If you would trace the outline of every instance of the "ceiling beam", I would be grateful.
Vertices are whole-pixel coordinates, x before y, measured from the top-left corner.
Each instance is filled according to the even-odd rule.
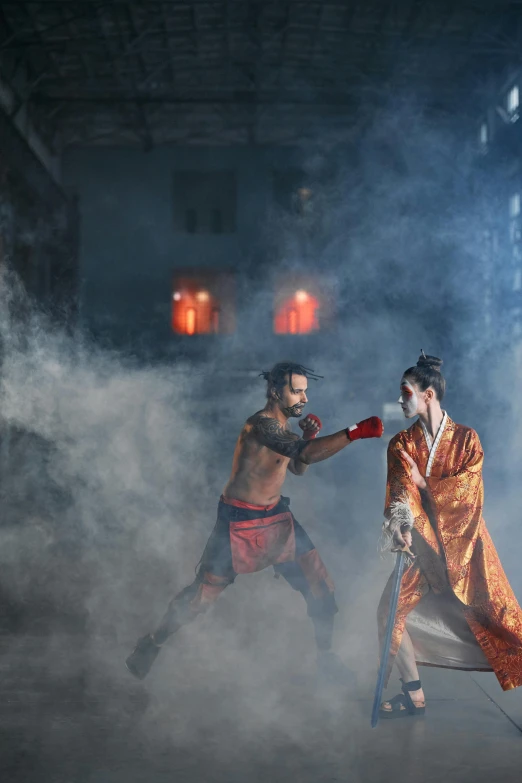
[[[148,151],[153,148],[154,144],[153,136],[150,128],[144,104],[137,102],[135,111],[140,135],[142,139],[144,151]],[[125,11],[128,24],[134,43],[142,38],[143,31],[139,34],[136,27],[132,11],[132,6],[128,3],[125,7]],[[143,81],[147,79],[148,74],[144,59],[138,47],[135,51],[135,58]],[[139,97],[139,90],[135,80],[132,85],[135,97]]]
[[[106,36],[106,29],[107,19],[97,7],[92,10],[92,18],[98,22],[100,31],[100,36],[103,43],[107,58],[111,63],[113,73],[117,83],[122,91],[125,95],[125,100],[118,104],[126,113],[129,117],[129,104],[136,102],[131,98],[129,88],[127,83],[123,81],[119,70],[117,64],[114,59],[113,49]],[[138,139],[141,139],[140,133],[140,129],[136,124],[136,119],[133,114],[131,123],[135,129]],[[61,101],[62,105],[70,102],[66,99]]]
[[[76,52],[84,68],[91,83],[95,83],[96,72],[91,61],[89,54],[87,53],[79,47],[77,47]],[[61,15],[66,25],[67,30],[71,39],[74,39],[74,30],[71,23],[69,21],[65,16],[63,9],[61,7]]]
[[[41,45],[41,48],[46,49],[43,45],[43,37],[40,23],[37,17],[34,13],[30,4],[23,6],[27,17],[32,27],[36,34],[36,36]],[[45,55],[50,68],[58,78],[62,81],[64,80],[64,75],[62,71],[55,55],[53,52],[45,51]]]
[[[216,0],[133,0],[137,5],[150,6],[152,2],[161,3],[166,6],[185,8],[189,5],[200,5],[205,6],[216,4]],[[18,7],[24,5],[47,6],[71,6],[71,0],[2,0],[2,7]],[[80,0],[74,0],[74,5],[78,7],[101,6],[112,7],[123,6],[127,4],[129,0]],[[459,4],[463,10],[482,8],[491,10],[492,6],[491,0],[462,0]],[[495,10],[502,8],[522,8],[522,0],[495,0]],[[347,5],[346,0],[328,0],[328,5],[332,8],[336,8],[340,10],[346,10]],[[396,8],[411,8],[411,0],[395,0]],[[250,2],[257,2],[261,0],[228,0],[232,4],[243,6]],[[303,4],[303,0],[284,0],[290,4],[298,6]],[[315,0],[315,3],[308,3],[319,6],[323,5],[324,0]],[[275,5],[279,5],[280,0],[267,0],[267,5],[270,1]],[[217,0],[218,3],[225,0]],[[432,5],[436,5],[435,0]]]
[[[167,18],[163,4],[162,3],[161,8],[162,13],[161,18],[162,37],[165,46],[168,51],[167,61],[165,70],[168,70],[172,89],[175,89],[175,73],[173,65],[173,56],[170,37],[167,24]]]
[[[252,92],[237,91],[217,91],[210,93],[169,93],[142,95],[138,97],[133,96],[101,95],[82,96],[75,92],[60,92],[52,95],[34,94],[31,101],[39,105],[49,105],[59,102],[64,104],[80,106],[128,106],[136,103],[146,104],[183,106],[206,105],[252,105]],[[262,93],[255,98],[258,105],[283,106],[287,105],[300,106],[356,106],[361,98],[375,96],[376,100],[386,91],[389,95],[390,85],[386,83],[378,85],[369,84],[352,86],[342,93],[335,91],[322,91],[314,95],[305,92],[279,91]],[[426,95],[436,97],[453,97],[460,100],[462,96],[471,94],[469,86],[450,83],[438,85],[436,91],[433,85],[425,80],[413,82],[408,78],[403,86],[409,87],[421,98]]]
[[[91,2],[84,3],[86,9],[80,14],[76,14],[65,19],[48,27],[42,28],[40,31],[41,36],[44,36],[51,32],[64,27],[69,23],[79,20],[91,15],[93,10],[99,7],[103,7],[107,5],[107,0],[104,2],[99,2],[99,0],[91,0]],[[0,44],[0,51],[8,47],[12,48],[10,45],[16,40],[18,40],[18,47],[26,48],[28,42],[20,39],[20,35],[15,29],[10,36]],[[19,7],[36,5],[34,2],[20,2],[17,1],[11,4],[3,1],[4,12],[8,6],[12,5],[15,12]],[[62,2],[57,2],[56,5],[70,7],[70,3]]]
[[[496,14],[495,25],[487,19],[476,27],[483,31],[482,38],[469,32],[455,35],[448,39],[426,30],[408,41],[420,49],[428,45],[440,45],[441,51],[450,53],[454,51],[470,51],[477,54],[487,54],[505,51],[510,40],[514,40],[515,36],[500,38],[495,37],[495,28],[500,32],[503,21],[501,15]],[[75,52],[81,47],[93,54],[101,52],[102,46],[98,34],[90,37],[72,35],[59,41],[53,40],[35,40],[18,45],[0,44],[0,53],[23,52],[30,53],[32,49],[59,54],[72,48]],[[321,34],[337,35],[338,42],[345,50],[347,57],[354,49],[360,52],[366,51],[366,42],[374,42],[378,45],[380,41],[402,42],[401,32],[385,28],[379,31],[375,28],[343,30],[321,27]],[[139,52],[166,55],[172,50],[171,45],[153,43],[140,48]],[[114,55],[115,62],[120,62],[134,55],[139,50],[130,44],[127,50],[123,49]],[[317,32],[316,28],[311,26],[289,26],[284,33],[294,30],[310,34]],[[105,43],[111,45],[118,42],[119,36],[112,34],[104,34]],[[233,27],[226,32],[244,32],[243,26]],[[164,30],[160,28],[154,32],[159,36],[164,35]],[[267,45],[267,40],[263,39],[263,45]],[[281,35],[284,31],[279,31],[276,35]],[[177,39],[172,39],[175,45]]]
[[[0,4],[0,66],[7,67],[14,54],[23,56],[23,67],[40,78],[32,80],[30,101],[64,123],[74,112],[85,113],[85,121],[92,129],[96,112],[104,113],[111,104],[127,127],[127,139],[133,131],[144,148],[150,148],[161,129],[158,119],[162,103],[190,114],[197,106],[227,113],[231,106],[239,106],[243,113],[239,122],[241,132],[250,125],[250,138],[254,141],[269,107],[298,106],[350,111],[362,100],[377,101],[385,89],[415,91],[423,102],[431,98],[447,106],[464,105],[474,73],[484,73],[509,59],[517,47],[510,33],[508,7],[522,9],[522,0],[445,0],[438,12],[435,0],[355,0],[334,3],[326,0],[103,0],[8,0]],[[32,17],[32,32],[15,23],[27,15]],[[430,15],[425,26],[419,22],[424,7]],[[12,24],[10,30],[2,25],[2,11]],[[236,39],[242,56],[234,60]],[[51,67],[41,74],[42,61]],[[57,10],[62,17],[45,12]],[[207,41],[209,30],[217,33]],[[93,23],[76,23],[87,18]]]

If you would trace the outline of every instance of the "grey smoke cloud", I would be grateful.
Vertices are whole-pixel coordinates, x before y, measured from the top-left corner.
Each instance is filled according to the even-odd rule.
[[[64,673],[80,675],[103,716],[110,716],[136,748],[208,754],[216,765],[232,763],[240,743],[271,760],[277,758],[277,737],[291,740],[300,751],[313,740],[317,702],[338,719],[350,708],[343,692],[324,700],[313,690],[314,646],[312,629],[302,598],[269,571],[238,579],[211,611],[170,641],[144,685],[135,684],[122,665],[136,638],[156,624],[173,594],[189,582],[214,522],[217,500],[228,475],[234,441],[245,418],[264,404],[264,387],[253,371],[281,358],[296,358],[326,377],[311,387],[309,410],[320,415],[328,432],[381,412],[382,403],[396,400],[402,370],[415,362],[421,347],[446,359],[449,383],[448,412],[480,430],[487,423],[480,418],[492,374],[478,387],[475,366],[459,363],[470,354],[478,364],[491,346],[478,341],[484,278],[468,271],[481,235],[476,199],[465,183],[471,174],[471,160],[456,151],[462,147],[461,128],[442,124],[404,106],[388,108],[344,143],[342,137],[305,147],[298,153],[306,169],[307,159],[324,220],[310,236],[304,224],[270,213],[265,236],[282,269],[316,269],[333,281],[341,320],[335,336],[281,341],[262,329],[270,299],[265,290],[250,290],[245,328],[200,364],[184,359],[149,362],[95,346],[85,335],[66,336],[24,301],[25,320],[10,316],[21,302],[5,276],[1,285],[0,334],[3,346],[1,409],[3,432],[12,438],[3,456],[7,524],[1,532],[2,589],[21,605],[49,608],[28,621],[28,634],[47,623],[53,632],[42,644],[42,668],[54,682]],[[360,694],[366,695],[378,662],[373,614],[392,562],[379,559],[378,546],[384,491],[383,444],[357,443],[337,457],[310,470],[304,478],[288,477],[293,511],[315,542],[336,582],[340,605],[334,646],[342,659],[360,672]],[[517,555],[507,553],[509,541],[498,521],[518,513],[515,502],[485,483],[492,500],[487,519],[506,565],[514,565]],[[84,626],[74,646],[55,610]],[[133,709],[139,714],[139,728],[128,722]],[[143,709],[128,707],[126,700],[143,700]],[[12,640],[12,660],[16,660],[21,644]],[[493,451],[499,441],[485,428]],[[389,424],[389,434],[402,426],[399,420]]]

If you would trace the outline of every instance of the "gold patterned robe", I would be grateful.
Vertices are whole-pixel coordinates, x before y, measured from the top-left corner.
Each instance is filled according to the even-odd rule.
[[[391,439],[388,449],[388,472],[385,517],[390,519],[394,503],[408,503],[414,522],[412,537],[416,560],[406,569],[402,581],[387,675],[388,679],[406,625],[410,634],[419,664],[461,669],[494,671],[504,691],[522,685],[522,612],[508,581],[482,516],[483,502],[482,462],[483,453],[477,433],[471,429],[454,423],[446,414],[434,444],[420,420]],[[399,453],[404,449],[417,464],[428,485],[427,491],[420,492],[411,479],[409,468]],[[388,609],[392,578],[390,578],[379,604],[379,629],[382,636]]]

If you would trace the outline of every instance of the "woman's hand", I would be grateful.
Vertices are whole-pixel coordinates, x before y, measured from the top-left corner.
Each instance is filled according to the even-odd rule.
[[[401,453],[402,456],[409,466],[411,471],[411,477],[416,486],[421,490],[426,489],[427,485],[425,478],[422,476],[416,463],[410,456],[406,451],[402,450]]]
[[[412,535],[411,530],[405,529],[401,531],[398,527],[393,534],[393,542],[394,546],[403,549],[405,546],[410,547],[412,546]]]

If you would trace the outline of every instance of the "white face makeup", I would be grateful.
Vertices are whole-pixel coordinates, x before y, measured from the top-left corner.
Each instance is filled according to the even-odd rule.
[[[401,395],[398,401],[401,406],[405,416],[405,418],[411,418],[417,414],[418,404],[418,397],[413,387],[407,379],[403,378],[401,381]]]

